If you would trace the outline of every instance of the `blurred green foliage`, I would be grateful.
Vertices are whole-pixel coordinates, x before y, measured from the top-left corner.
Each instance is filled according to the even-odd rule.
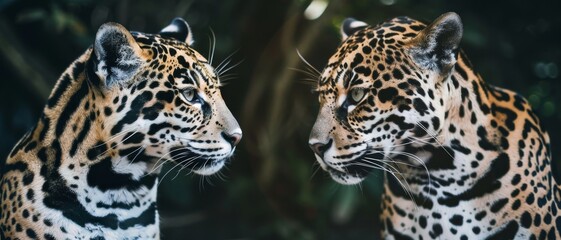
[[[339,43],[338,26],[343,19],[350,16],[372,24],[400,15],[407,15],[420,20],[430,21],[446,11],[455,11],[461,15],[465,28],[463,48],[485,80],[493,84],[517,91],[529,99],[551,136],[554,161],[560,161],[561,105],[559,67],[561,63],[561,16],[557,12],[561,4],[557,1],[464,1],[362,0],[348,1],[324,0],[328,8],[315,20],[306,19],[303,14],[311,0],[188,0],[154,1],[32,0],[0,1],[0,69],[3,85],[0,90],[0,156],[6,156],[17,139],[35,123],[46,99],[59,74],[92,43],[97,28],[104,22],[115,21],[134,31],[157,32],[176,16],[184,17],[192,27],[195,38],[195,49],[208,56],[211,28],[216,34],[215,66],[233,52],[234,62],[244,61],[230,72],[238,76],[222,89],[226,102],[242,125],[244,136],[234,159],[222,175],[205,178],[194,176],[177,176],[173,171],[163,179],[159,191],[159,206],[161,210],[163,239],[377,239],[379,226],[378,219],[383,173],[376,172],[362,185],[353,187],[336,185],[316,164],[312,153],[307,146],[307,138],[318,109],[317,98],[303,82],[306,76],[290,69],[306,69],[297,54],[297,48],[310,63],[320,70]],[[166,166],[164,173],[172,167]]]

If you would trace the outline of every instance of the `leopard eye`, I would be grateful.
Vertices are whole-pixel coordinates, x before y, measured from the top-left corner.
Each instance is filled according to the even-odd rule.
[[[190,103],[194,103],[196,100],[196,92],[194,88],[190,88],[183,90],[182,94],[186,101],[188,101]]]
[[[366,89],[362,88],[352,88],[350,92],[350,97],[349,102],[354,105],[355,104],[359,103],[364,97],[366,94]]]

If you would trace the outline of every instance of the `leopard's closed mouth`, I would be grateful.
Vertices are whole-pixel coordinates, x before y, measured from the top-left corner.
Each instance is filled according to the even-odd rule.
[[[228,159],[226,158],[220,158],[217,154],[217,156],[210,155],[208,156],[198,154],[184,147],[175,147],[170,150],[171,154],[171,158],[178,164],[182,165],[182,168],[192,169],[193,170],[197,170],[212,167],[222,163]]]
[[[371,170],[378,169],[376,161],[378,160],[382,160],[384,156],[380,150],[376,152],[362,155],[350,161],[344,163],[343,169],[346,171],[341,171],[331,166],[327,165],[328,170],[331,174],[339,176],[344,176],[349,175],[361,178],[365,177],[373,171]]]

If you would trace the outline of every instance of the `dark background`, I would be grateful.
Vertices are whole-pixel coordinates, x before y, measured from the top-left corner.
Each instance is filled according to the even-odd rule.
[[[131,30],[156,33],[176,16],[184,17],[191,25],[195,38],[195,49],[208,57],[210,29],[216,33],[215,66],[233,52],[234,62],[244,61],[230,72],[238,76],[221,90],[227,104],[241,124],[244,136],[234,159],[223,172],[224,178],[175,175],[174,171],[164,178],[159,190],[159,206],[162,212],[162,239],[374,239],[378,237],[378,218],[382,173],[376,172],[360,186],[338,186],[318,167],[312,153],[307,146],[307,138],[318,110],[317,97],[304,82],[305,75],[291,69],[305,69],[296,52],[297,48],[313,66],[321,70],[340,42],[338,25],[346,17],[350,16],[373,24],[394,16],[405,15],[428,22],[448,11],[455,11],[462,17],[465,31],[462,46],[486,82],[517,91],[528,98],[550,134],[554,161],[561,160],[561,86],[559,74],[561,61],[561,1],[436,1],[391,0],[321,1],[328,4],[324,13],[315,20],[307,19],[303,14],[310,4],[311,0],[196,0],[174,1],[44,0],[30,1],[0,0],[0,157],[4,158],[15,143],[36,121],[58,75],[92,43],[97,29],[103,22],[116,21]]]

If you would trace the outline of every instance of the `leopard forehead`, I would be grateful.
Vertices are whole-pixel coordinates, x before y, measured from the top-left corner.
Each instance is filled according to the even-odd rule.
[[[207,59],[187,44],[187,43],[170,38],[162,37],[156,34],[150,34],[138,32],[131,32],[136,41],[139,45],[149,57],[149,65],[148,70],[143,73],[146,74],[167,72],[175,79],[183,79],[197,86],[206,86],[211,89],[215,89],[221,86],[221,84],[215,70]]]
[[[425,23],[406,17],[398,17],[374,26],[369,26],[357,31],[344,40],[329,60],[319,80],[318,89],[319,93],[336,93],[342,89],[348,89],[355,85],[372,84],[381,78],[387,81],[395,75],[399,78],[406,78],[404,75],[414,74],[408,70],[416,68],[408,57],[406,52],[408,42],[416,36],[420,31],[426,27]]]

